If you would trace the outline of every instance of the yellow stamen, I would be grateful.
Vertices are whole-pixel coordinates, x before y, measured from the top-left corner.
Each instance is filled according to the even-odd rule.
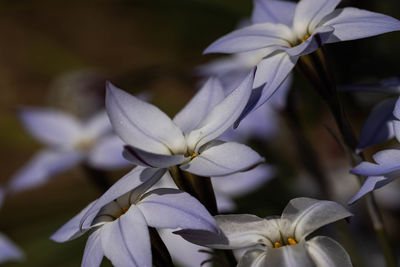
[[[123,215],[123,213],[119,213],[115,216],[118,220],[119,217]]]
[[[125,208],[127,207],[123,208],[122,209],[125,214],[127,212],[129,208]]]
[[[310,36],[308,33],[302,40],[301,38],[301,42],[305,42]]]
[[[282,246],[281,245],[279,242],[275,242],[274,244],[274,248],[278,248]]]
[[[294,245],[298,243],[292,238],[288,238],[288,242],[290,245]]]
[[[194,151],[191,156],[191,160],[192,159],[196,157],[196,153]]]

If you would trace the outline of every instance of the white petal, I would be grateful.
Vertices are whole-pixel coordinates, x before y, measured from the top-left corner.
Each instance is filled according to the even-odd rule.
[[[86,213],[93,205],[96,202],[94,201],[88,205],[79,213],[70,220],[59,229],[53,234],[51,235],[50,239],[51,239],[56,242],[65,242],[76,238],[84,234],[88,229],[80,229],[80,222],[83,217]]]
[[[334,11],[337,5],[339,4],[340,0],[301,0],[297,5],[293,21],[293,25],[294,29],[300,38],[304,37],[305,35],[313,32],[315,28],[321,21],[324,17]]]
[[[89,218],[93,219],[100,209],[115,199],[134,189],[136,190],[131,195],[140,195],[143,193],[160,179],[165,173],[167,169],[161,169],[147,168],[138,166],[119,180],[96,201],[94,205],[90,208],[82,218],[80,223],[83,228],[90,227],[92,222]]]
[[[253,250],[248,250],[240,259],[238,263],[237,267],[266,267],[268,263],[267,253],[265,250],[257,249],[251,249]]]
[[[88,162],[92,167],[99,169],[109,170],[120,169],[132,166],[132,164],[122,156],[123,148],[125,144],[117,135],[111,135],[113,136],[108,136],[100,139],[89,153]]]
[[[305,243],[305,246],[309,255],[312,259],[316,267],[352,267],[351,259],[347,253],[341,245],[332,239],[327,237],[321,236],[317,236],[310,240]]]
[[[309,234],[321,227],[328,224],[353,215],[344,208],[344,207],[332,201],[325,201],[308,198],[297,198],[290,201],[283,211],[280,222],[280,226],[285,239],[289,238],[293,238],[298,241],[302,240]]]
[[[152,258],[150,240],[146,221],[141,212],[135,205],[131,205],[128,211],[118,219],[112,222],[104,224],[101,229],[101,240],[104,253],[107,258],[117,267],[125,267],[129,266],[136,267],[152,267]]]
[[[220,82],[217,78],[210,78],[182,110],[174,117],[173,122],[185,133],[189,132],[195,129],[208,112],[225,97],[224,90]]]
[[[284,24],[266,23],[259,23],[234,31],[222,37],[210,45],[203,53],[212,53],[216,52],[225,53],[234,53],[250,51],[270,47],[274,49],[272,50],[282,47],[289,47],[290,45],[287,40],[292,38],[292,33],[290,28]]]
[[[205,145],[204,152],[202,147],[199,153],[199,155],[180,167],[183,170],[202,176],[223,176],[249,169],[265,161],[257,152],[246,146],[238,143],[232,142],[213,141]]]
[[[31,135],[39,141],[47,145],[56,146],[65,146],[76,138],[82,131],[82,125],[77,119],[65,113],[56,110],[50,109],[26,108],[20,112],[20,118],[24,126]]]
[[[214,219],[199,201],[187,193],[176,189],[168,188],[162,188],[149,191],[137,205],[140,209],[149,225],[156,228],[167,228],[174,229],[178,228],[189,229],[204,230],[212,232],[218,232],[218,229]]]
[[[103,111],[99,112],[91,117],[87,122],[84,129],[87,134],[95,137],[99,137],[107,133],[112,131],[112,127],[106,111],[102,110]]]
[[[58,174],[77,165],[84,157],[84,154],[77,151],[61,151],[43,150],[35,155],[27,164],[12,177],[8,185],[10,190],[14,192],[17,192],[37,187],[46,183],[49,179]]]
[[[255,23],[270,22],[277,23],[281,23],[291,27],[296,7],[296,3],[288,1],[276,0],[255,0],[254,5],[252,17],[252,22]]]
[[[213,186],[216,192],[221,193],[228,195],[232,197],[238,197],[244,195],[261,187],[265,183],[273,178],[275,171],[272,167],[266,164],[262,164],[251,170],[237,173],[226,176],[218,177],[212,179]]]
[[[134,164],[141,166],[156,168],[165,168],[181,164],[185,158],[183,154],[177,155],[166,155],[147,152],[143,150],[130,146],[125,146],[123,153],[123,156],[128,160]]]
[[[99,229],[90,234],[90,235],[87,240],[81,265],[81,267],[99,267],[102,261],[104,255],[102,246],[101,241],[101,229]]]
[[[350,7],[336,10],[324,20],[323,25],[327,25],[332,26],[335,30],[328,42],[334,42],[358,39],[377,35],[393,31],[397,31],[400,30],[400,21],[389,16],[356,8]]]
[[[181,131],[171,120],[168,116],[156,107],[137,98],[117,88],[109,82],[107,84],[106,107],[111,122],[118,136],[128,144],[149,152],[164,154],[170,154],[170,150],[177,153],[185,150],[186,145],[185,140]]]
[[[232,125],[234,121],[238,118],[245,106],[250,96],[254,77],[254,71],[252,70],[243,82],[240,84],[238,88],[234,90],[222,101],[213,108],[200,123],[196,130],[189,133],[187,139],[188,147],[190,151],[197,152],[202,145],[216,138]]]
[[[23,259],[24,256],[22,251],[4,235],[0,233],[0,263],[2,263],[8,261],[12,261],[19,260]]]
[[[295,245],[283,246],[279,248],[275,248],[267,249],[265,259],[266,264],[262,266],[271,267],[296,267],[313,266],[312,260],[308,255],[305,247],[304,242],[302,242]]]

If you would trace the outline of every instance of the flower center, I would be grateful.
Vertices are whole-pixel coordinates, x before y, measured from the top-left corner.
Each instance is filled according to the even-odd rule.
[[[122,211],[116,214],[115,217],[117,219],[127,212],[129,208],[128,206],[128,208],[124,207],[123,209],[122,207]]]
[[[297,243],[295,239],[293,238],[288,238],[287,240],[287,244],[283,244],[283,246],[288,245],[296,245]],[[279,242],[275,242],[274,244],[274,248],[278,248],[282,247],[282,244]]]
[[[301,43],[305,42],[310,36],[310,34],[306,34],[301,40]]]
[[[94,139],[90,139],[86,138],[88,139],[83,139],[78,141],[75,145],[76,148],[80,150],[87,151],[88,151],[92,148],[95,143],[95,141]]]

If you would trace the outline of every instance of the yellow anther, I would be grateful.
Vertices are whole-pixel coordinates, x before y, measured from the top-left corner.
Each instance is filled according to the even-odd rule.
[[[290,245],[294,245],[298,243],[292,238],[288,238],[288,242]]]
[[[115,218],[118,219],[119,217],[123,215],[123,213],[119,213],[115,215]]]
[[[279,242],[275,242],[274,244],[274,248],[278,248],[282,246],[281,245]]]
[[[308,33],[302,40],[301,38],[301,42],[305,42],[310,36]]]
[[[196,153],[194,151],[191,156],[191,160],[192,159],[196,157]]]
[[[127,207],[123,208],[122,207],[123,213],[126,213],[127,212],[129,208],[125,208]]]

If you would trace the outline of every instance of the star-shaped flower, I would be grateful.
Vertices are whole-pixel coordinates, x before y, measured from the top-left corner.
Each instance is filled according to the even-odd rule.
[[[46,182],[53,176],[75,166],[79,163],[86,160],[89,165],[98,169],[112,169],[126,167],[132,165],[122,157],[123,143],[118,137],[113,134],[111,125],[105,111],[99,112],[84,122],[80,121],[72,115],[56,110],[47,108],[25,108],[20,113],[21,120],[26,129],[33,137],[47,147],[39,152],[19,171],[12,177],[9,186],[10,191],[20,191],[39,186]]]
[[[280,218],[269,218],[263,219],[251,214],[235,215],[220,215],[214,217],[223,234],[207,234],[203,231],[182,230],[177,232],[187,240],[197,244],[219,249],[240,249],[241,255],[237,266],[274,266],[278,267],[297,266],[334,266],[341,267],[352,266],[349,256],[340,244],[328,237],[316,236],[307,241],[306,236],[323,226],[352,215],[339,204],[329,201],[323,201],[307,198],[297,198],[290,201],[284,210]]]
[[[265,102],[272,95],[294,67],[299,57],[312,53],[324,44],[363,38],[388,32],[400,30],[400,23],[397,19],[381,14],[350,7],[335,9],[341,0],[301,0],[296,4],[285,1],[256,0],[253,15],[253,25],[229,33],[216,41],[207,48],[203,53],[240,53],[254,51],[263,51],[263,58],[256,64],[258,69],[254,83],[254,89],[266,84],[260,93],[255,90],[244,115],[252,109],[256,108]],[[275,23],[270,21],[276,19]]]

